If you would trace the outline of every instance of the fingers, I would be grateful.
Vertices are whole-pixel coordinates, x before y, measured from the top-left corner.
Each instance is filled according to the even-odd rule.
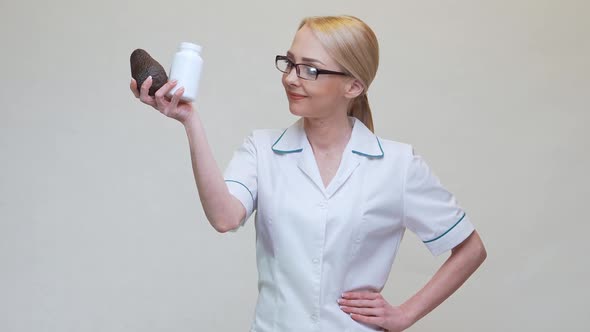
[[[167,108],[170,109],[174,109],[177,107],[181,97],[183,95],[184,91],[184,87],[180,87],[173,95],[171,101],[168,106]]]
[[[352,313],[354,314],[350,314],[351,318],[355,320],[356,321],[368,324],[370,324],[378,326],[383,326],[385,321],[383,317],[368,316]]]
[[[355,307],[372,308],[381,307],[385,304],[384,303],[383,301],[378,299],[372,300],[346,300],[342,299],[338,301],[339,304],[344,306]]]
[[[377,299],[381,297],[381,294],[377,292],[365,291],[361,292],[347,292],[342,294],[342,298],[345,299],[361,299],[372,300]]]
[[[130,84],[130,88],[136,98],[139,98],[140,96],[139,92],[137,88],[137,84],[136,80],[132,78]]]
[[[353,307],[341,306],[340,309],[349,314],[356,314],[366,316],[375,316],[380,317],[384,316],[385,312],[384,308],[359,308]]]
[[[374,292],[367,291],[363,292],[355,292],[343,293],[341,299],[338,299],[338,303],[343,311],[352,314],[368,316],[383,316],[387,303],[382,297],[380,293]]]
[[[144,103],[153,107],[156,107],[156,104],[154,98],[149,95],[149,88],[151,87],[152,83],[152,78],[150,75],[142,84],[140,90],[140,94],[139,99]]]
[[[341,310],[349,315],[355,321],[380,327],[387,331],[402,331],[413,324],[415,321],[401,306],[392,306],[384,299],[380,293],[373,291],[366,291],[362,292],[352,292],[342,294],[342,298],[338,300]]]
[[[158,109],[161,110],[165,109],[168,105],[169,101],[165,99],[165,97],[172,88],[177,84],[177,80],[172,80],[174,81],[169,81],[156,91],[154,99]]]
[[[349,299],[340,299],[338,302],[342,311],[350,315],[353,320],[364,323],[382,326],[384,322],[386,314],[385,301],[380,296],[380,294],[376,293],[380,297],[376,298],[374,293],[361,292],[363,293],[347,294],[348,296],[363,297],[370,297],[375,299],[363,299],[361,300],[357,299],[353,300]]]

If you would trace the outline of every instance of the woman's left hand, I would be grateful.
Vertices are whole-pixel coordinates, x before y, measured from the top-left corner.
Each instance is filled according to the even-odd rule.
[[[363,291],[361,292],[351,292],[343,293],[341,299],[337,300],[342,310],[351,316],[355,321],[378,326],[389,332],[397,332],[405,330],[413,324],[412,320],[406,312],[399,306],[392,306],[384,299],[379,292]]]

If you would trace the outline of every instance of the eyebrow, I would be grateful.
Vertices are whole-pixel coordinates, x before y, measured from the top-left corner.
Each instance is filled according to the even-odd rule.
[[[324,63],[319,60],[313,58],[303,57],[302,56],[302,60],[306,62],[312,62],[321,63],[319,64],[325,65]],[[294,58],[294,54],[289,51],[287,51],[287,56],[292,57]]]

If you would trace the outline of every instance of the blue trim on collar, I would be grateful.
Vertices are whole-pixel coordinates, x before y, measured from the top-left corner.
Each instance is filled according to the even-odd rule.
[[[289,150],[288,151],[282,150],[278,150],[273,147],[280,141],[280,140],[283,136],[287,130],[286,128],[281,135],[275,142],[272,146],[271,149],[275,152],[281,154],[295,153],[302,152],[303,149]]]
[[[363,153],[359,151],[353,150],[351,151],[354,153],[363,156],[371,158],[381,158],[384,156],[384,152],[381,145],[378,137],[376,136],[375,136],[377,140],[378,145],[380,149],[381,153],[380,155],[372,155]]]

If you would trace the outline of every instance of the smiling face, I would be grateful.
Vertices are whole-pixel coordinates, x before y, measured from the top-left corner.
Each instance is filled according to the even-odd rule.
[[[314,118],[324,118],[333,116],[340,113],[346,114],[349,101],[362,92],[362,86],[358,81],[351,77],[338,75],[320,74],[316,80],[305,80],[298,77],[294,67],[288,74],[284,73],[282,77],[282,83],[285,89],[289,102],[289,106],[291,113],[298,116]],[[320,69],[336,71],[344,71],[329,55],[315,35],[307,26],[303,26],[296,34],[287,56],[293,63],[310,65]]]

